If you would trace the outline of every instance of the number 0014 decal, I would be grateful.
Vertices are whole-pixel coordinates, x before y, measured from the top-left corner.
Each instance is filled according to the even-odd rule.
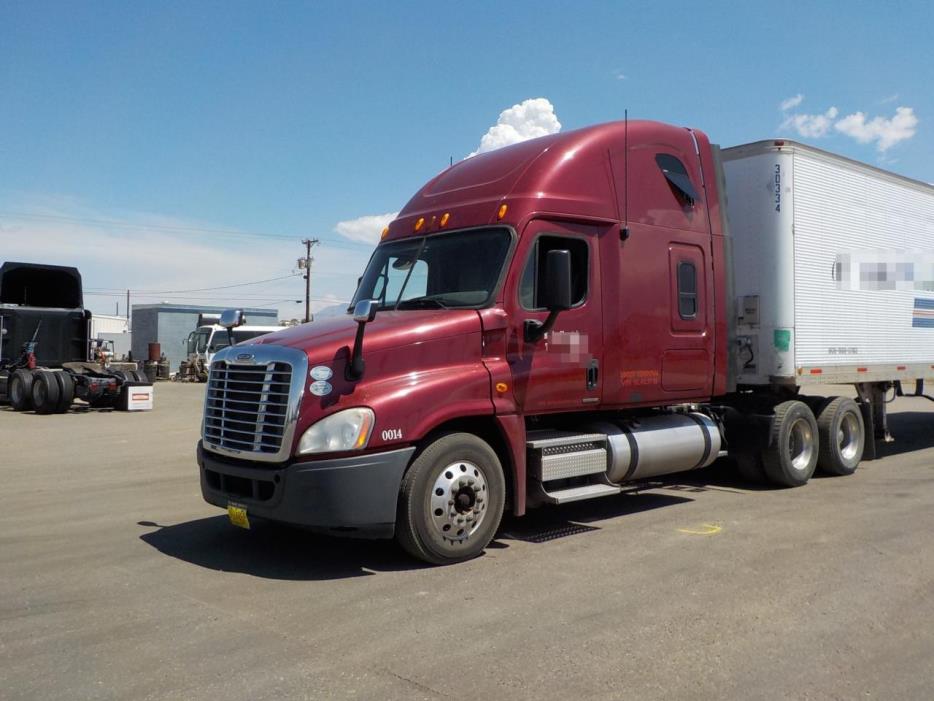
[[[381,438],[385,441],[402,439],[402,430],[398,428],[392,429],[386,429],[381,432]]]

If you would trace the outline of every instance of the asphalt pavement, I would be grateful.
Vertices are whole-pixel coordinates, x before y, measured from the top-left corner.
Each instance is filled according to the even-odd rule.
[[[451,567],[425,567],[411,560],[392,543],[332,539],[261,523],[249,532],[232,527],[223,512],[202,502],[195,459],[203,385],[164,383],[155,387],[156,410],[146,413],[88,411],[50,417],[0,411],[0,699],[524,699],[929,699],[934,690],[934,403],[901,397],[891,405],[890,427],[897,440],[851,477],[817,477],[801,489],[770,489],[741,484],[722,466],[680,476],[629,494],[539,510],[522,519],[508,519],[484,557]]]

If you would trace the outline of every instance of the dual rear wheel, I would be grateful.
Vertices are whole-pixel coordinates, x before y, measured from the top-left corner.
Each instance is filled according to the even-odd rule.
[[[799,400],[786,401],[776,405],[770,431],[768,447],[759,454],[741,456],[737,460],[739,472],[743,478],[752,481],[766,481],[780,486],[795,487],[805,485],[817,469],[832,475],[848,475],[854,473],[862,457],[865,441],[865,428],[860,408],[854,400],[843,397],[835,397],[820,405],[816,416],[809,405]]]

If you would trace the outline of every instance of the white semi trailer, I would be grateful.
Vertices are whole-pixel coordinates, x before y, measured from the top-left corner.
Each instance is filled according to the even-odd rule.
[[[736,377],[739,386],[803,389],[820,384],[853,384],[866,405],[872,405],[874,433],[887,440],[884,392],[902,392],[902,383],[911,383],[910,392],[923,395],[923,381],[934,379],[934,187],[794,141],[768,140],[722,150],[722,160],[728,198],[727,209],[734,247]]]

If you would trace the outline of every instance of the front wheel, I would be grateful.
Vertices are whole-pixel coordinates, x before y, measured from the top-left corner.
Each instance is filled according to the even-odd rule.
[[[434,564],[450,564],[473,558],[480,554],[493,538],[501,520],[505,501],[505,480],[501,464],[494,450],[479,437],[466,433],[450,433],[435,439],[414,461],[402,480],[397,517],[397,540],[408,553],[421,560]]]

